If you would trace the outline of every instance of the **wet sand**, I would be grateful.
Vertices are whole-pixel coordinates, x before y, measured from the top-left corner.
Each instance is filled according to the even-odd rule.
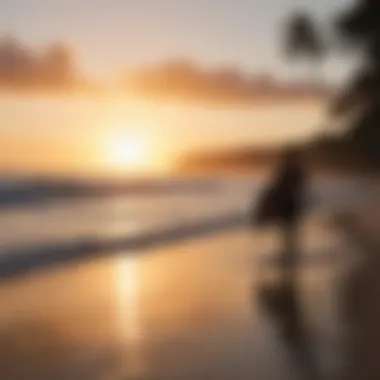
[[[345,283],[344,315],[346,316],[345,323],[348,333],[348,342],[346,352],[347,364],[342,372],[340,379],[350,380],[363,379],[374,380],[380,378],[380,362],[378,356],[380,348],[380,279],[379,275],[380,265],[380,243],[379,224],[380,216],[378,204],[378,196],[340,216],[335,222],[347,235],[352,245],[359,247],[361,254],[357,265],[348,273]]]
[[[296,307],[276,309],[276,288],[278,269],[274,255],[278,250],[278,243],[271,232],[250,234],[244,229],[211,238],[205,238],[167,248],[153,250],[141,256],[138,252],[123,252],[111,258],[67,265],[0,282],[0,378],[10,380],[17,379],[71,379],[166,379],[304,379],[313,371],[319,377],[339,374],[345,363],[344,351],[346,333],[342,329],[341,290],[349,267],[352,248],[344,238],[319,221],[308,221],[303,233],[303,257],[298,266]],[[289,325],[296,311],[298,323]]]

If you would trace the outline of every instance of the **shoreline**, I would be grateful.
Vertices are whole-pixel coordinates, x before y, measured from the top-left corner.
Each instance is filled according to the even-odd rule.
[[[46,245],[34,247],[17,249],[11,249],[0,252],[0,280],[22,275],[32,272],[60,265],[120,254],[121,249],[123,251],[129,250],[134,251],[138,250],[139,254],[143,254],[148,250],[158,248],[164,245],[180,244],[186,243],[190,240],[208,237],[227,231],[244,228],[248,225],[248,219],[246,215],[239,213],[204,219],[199,221],[178,226],[145,233],[131,237],[122,237],[111,239],[83,239],[76,241],[58,243],[53,245]]]

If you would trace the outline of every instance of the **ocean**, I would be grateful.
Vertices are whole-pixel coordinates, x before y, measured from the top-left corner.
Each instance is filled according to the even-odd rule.
[[[247,215],[251,211],[258,196],[265,186],[265,181],[252,178],[236,177],[238,178],[224,178],[208,179],[207,186],[203,186],[205,179],[186,181],[184,186],[178,186],[179,181],[168,180],[164,181],[165,189],[145,191],[140,194],[139,190],[109,196],[105,195],[93,197],[68,197],[62,196],[42,202],[29,203],[19,206],[0,208],[0,251],[38,246],[62,244],[83,240],[100,240],[148,234],[158,230],[167,230],[180,226],[193,225],[211,219],[226,218],[236,214]],[[311,186],[307,201],[310,208],[341,207],[357,199],[363,194],[365,186],[353,180],[319,181]]]

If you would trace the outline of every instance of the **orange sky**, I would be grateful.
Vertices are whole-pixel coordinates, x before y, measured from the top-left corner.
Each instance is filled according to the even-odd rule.
[[[18,53],[28,62],[38,62],[37,73],[41,76],[41,69],[46,63],[46,44],[61,40],[74,50],[73,57],[80,73],[93,79],[112,84],[130,69],[155,66],[174,58],[183,57],[196,61],[196,71],[208,78],[226,69],[228,74],[237,72],[237,81],[231,84],[240,83],[238,99],[246,91],[247,75],[268,73],[277,78],[289,78],[293,73],[281,53],[282,24],[291,12],[300,7],[312,13],[319,22],[323,22],[348,4],[350,0],[320,0],[316,1],[302,0],[224,0],[196,1],[162,0],[115,0],[83,2],[75,0],[35,1],[3,0],[0,6],[0,22],[3,29],[20,40]],[[3,92],[0,101],[0,169],[59,173],[74,172],[93,173],[99,171],[118,173],[124,169],[122,162],[115,162],[115,155],[110,150],[121,135],[127,149],[133,139],[141,140],[141,151],[132,155],[116,154],[125,165],[125,171],[149,170],[166,165],[168,170],[176,159],[189,151],[252,145],[261,146],[308,138],[318,130],[325,116],[323,101],[295,101],[290,104],[278,100],[264,103],[252,101],[249,105],[215,104],[206,101],[195,104],[153,100],[124,95],[70,96],[18,96]],[[327,62],[324,78],[337,80],[348,65],[336,62]],[[55,81],[54,70],[48,73],[43,82]],[[207,87],[205,93],[214,93],[216,89]],[[225,95],[229,97],[230,91],[227,85]],[[227,75],[228,83],[232,76]]]
[[[153,169],[166,165],[168,169],[179,156],[195,150],[235,147],[235,146],[279,144],[286,141],[308,137],[318,129],[324,114],[323,104],[315,102],[299,104],[271,104],[248,107],[226,108],[215,106],[195,106],[165,103],[157,104],[141,100],[123,99],[69,99],[41,97],[42,98],[8,99],[0,103],[2,136],[0,144],[1,160],[1,168],[56,172],[74,171],[93,172],[99,171],[120,172],[123,168],[123,162],[115,163],[112,147],[121,148],[119,143],[115,144],[118,139],[124,140],[126,149],[131,148],[131,141],[138,141],[144,152],[136,154],[142,160],[134,163],[142,169]],[[125,171],[136,171],[132,164],[125,161]]]

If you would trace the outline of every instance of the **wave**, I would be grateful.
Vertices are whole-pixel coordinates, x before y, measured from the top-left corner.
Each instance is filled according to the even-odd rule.
[[[223,232],[246,226],[248,219],[246,215],[239,213],[210,218],[180,226],[167,228],[153,231],[130,237],[125,237],[109,239],[83,239],[46,245],[14,249],[9,249],[0,251],[0,276],[1,278],[19,275],[44,268],[72,262],[83,261],[90,259],[118,254],[122,251],[123,254],[130,254],[137,251],[140,253],[148,251],[158,247],[177,243]]]

